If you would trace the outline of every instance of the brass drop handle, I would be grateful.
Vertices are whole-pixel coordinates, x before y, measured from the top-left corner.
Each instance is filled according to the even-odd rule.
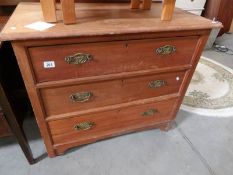
[[[65,57],[65,61],[69,64],[73,64],[78,65],[83,64],[87,62],[92,60],[93,58],[94,57],[90,54],[86,53],[76,53],[76,54],[69,56]]]
[[[82,122],[77,124],[74,126],[74,128],[75,130],[80,131],[86,130],[90,130],[95,124],[94,122]]]
[[[157,80],[149,82],[148,86],[150,87],[148,88],[154,89],[162,87],[167,85],[167,82],[164,80]]]
[[[154,108],[150,108],[152,109],[149,109],[141,114],[141,115],[146,117],[150,116],[154,116],[157,112],[158,113],[160,112],[156,109]]]
[[[175,52],[176,52],[176,47],[171,45],[167,45],[160,47],[156,49],[156,53],[160,55],[169,55]]]
[[[90,100],[93,95],[93,93],[91,92],[78,92],[80,93],[76,93],[71,95],[70,96],[71,101],[76,102],[82,103]]]

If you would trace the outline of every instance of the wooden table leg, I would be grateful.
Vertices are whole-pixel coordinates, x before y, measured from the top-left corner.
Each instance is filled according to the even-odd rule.
[[[72,24],[76,23],[75,5],[74,0],[61,0],[62,12],[63,16],[63,20],[64,24]]]
[[[140,0],[131,0],[131,9],[139,9],[140,7]]]
[[[163,3],[163,7],[161,16],[161,20],[167,21],[171,20],[174,12],[175,4],[175,0],[164,0]]]
[[[11,105],[9,102],[7,97],[1,84],[0,82],[0,103],[3,110],[6,115],[6,120],[7,120],[9,125],[17,140],[21,148],[25,155],[25,156],[30,164],[34,164],[35,162],[34,158],[33,157],[32,153],[27,140],[23,131],[23,130],[19,124],[16,118],[15,114]]]
[[[57,22],[56,9],[56,1],[54,0],[40,0],[43,13],[44,19],[47,22]]]
[[[150,10],[151,8],[151,6],[152,0],[143,0],[142,5],[142,9],[145,10]]]

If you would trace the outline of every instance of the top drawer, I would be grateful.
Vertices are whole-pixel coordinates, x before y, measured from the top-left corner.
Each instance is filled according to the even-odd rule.
[[[198,40],[197,36],[192,36],[188,37],[182,37],[162,39],[133,40],[127,41],[104,42],[96,43],[73,44],[67,45],[61,45],[37,47],[30,47],[29,52],[37,83],[38,82],[42,82],[86,77],[134,71],[149,69],[165,68],[190,64],[193,53]]]

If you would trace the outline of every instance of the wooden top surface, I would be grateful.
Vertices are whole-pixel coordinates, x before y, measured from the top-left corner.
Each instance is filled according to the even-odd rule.
[[[7,22],[10,17],[12,12],[13,12],[13,8],[9,7],[7,7],[1,8],[0,6],[0,33],[1,31]],[[0,48],[2,43],[0,39]]]
[[[60,21],[50,28],[42,31],[26,28],[25,26],[39,21],[43,21],[42,11],[39,3],[32,3],[20,3],[1,33],[0,38],[2,40],[20,40],[33,39],[52,38],[65,37],[102,35],[123,34],[147,32],[175,31],[186,30],[209,29],[215,26],[219,26],[219,24],[214,24],[209,20],[183,11],[179,9],[176,9],[172,21],[161,21],[160,18],[162,7],[162,3],[153,3],[151,10],[130,10],[130,3],[110,3],[106,4],[100,3],[80,3],[76,4],[76,8],[77,24],[73,25],[64,25],[61,19],[61,11],[58,9],[58,18]]]

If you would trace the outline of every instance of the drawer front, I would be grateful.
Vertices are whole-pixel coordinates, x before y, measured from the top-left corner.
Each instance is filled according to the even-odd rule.
[[[64,143],[73,142],[75,141],[80,142],[91,139],[96,139],[100,138],[104,136],[111,136],[132,130],[133,129],[152,125],[157,123],[166,121],[167,120],[171,120],[172,116],[172,112],[178,99],[170,99],[170,100],[158,102],[125,108],[116,110],[97,113],[60,120],[52,121],[48,123],[53,140],[55,145]]]
[[[118,73],[151,69],[165,68],[190,64],[193,53],[199,37],[190,37],[181,37],[165,39],[134,40],[128,41],[94,43],[66,45],[62,45],[39,47],[29,47],[29,53],[31,58],[31,62],[34,70],[35,76],[37,82],[44,82],[48,81],[69,79],[87,77]]]
[[[185,75],[185,71],[180,71],[182,72],[177,72],[138,77],[108,81],[87,84],[83,84],[71,86],[60,87],[56,88],[47,88],[41,90],[41,95],[44,102],[44,105],[47,116],[55,115],[72,112],[86,110],[92,108],[128,102],[135,100],[143,99],[148,98],[175,93],[177,93],[182,83],[182,81]]]

